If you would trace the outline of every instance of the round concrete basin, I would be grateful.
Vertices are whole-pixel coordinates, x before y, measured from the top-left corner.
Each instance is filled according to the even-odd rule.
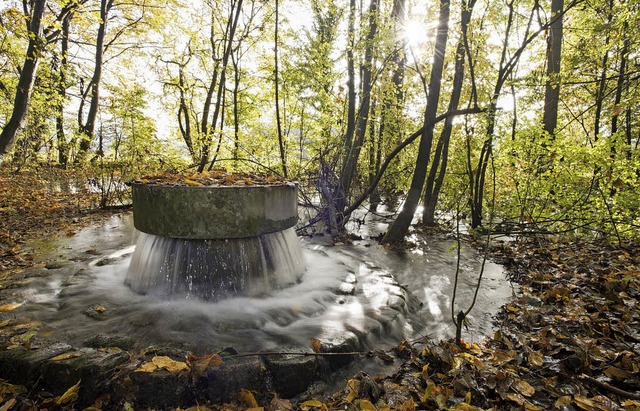
[[[294,226],[298,220],[297,201],[297,187],[294,183],[276,185],[232,186],[170,186],[139,184],[132,184],[134,225],[139,231],[164,237],[190,239],[225,239],[251,237],[283,230]]]

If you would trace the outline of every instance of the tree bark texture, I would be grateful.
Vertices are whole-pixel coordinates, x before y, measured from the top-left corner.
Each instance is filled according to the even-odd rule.
[[[428,90],[427,105],[424,116],[424,125],[419,147],[417,159],[410,188],[401,211],[383,238],[382,243],[394,243],[403,241],[410,225],[420,200],[427,172],[433,139],[435,119],[437,114],[446,49],[450,11],[450,0],[440,0],[439,21],[436,38]]]
[[[15,96],[14,100],[14,104],[11,116],[0,134],[0,162],[4,159],[6,154],[12,149],[15,143],[19,132],[24,126],[35,81],[40,60],[40,54],[44,45],[42,21],[46,8],[46,0],[34,0],[28,27],[29,39],[25,60],[21,69]]]

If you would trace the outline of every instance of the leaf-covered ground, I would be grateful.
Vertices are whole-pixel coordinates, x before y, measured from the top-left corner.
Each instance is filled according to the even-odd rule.
[[[103,213],[98,209],[99,199],[97,194],[91,192],[88,179],[83,173],[46,168],[38,171],[14,172],[0,169],[0,280],[7,279],[8,274],[32,266],[36,257],[33,250],[26,245],[29,240],[50,236],[63,235],[72,235],[80,229],[102,217]]]
[[[492,257],[508,267],[512,279],[520,284],[519,295],[497,315],[495,334],[480,344],[457,346],[451,342],[403,341],[387,353],[376,353],[377,357],[390,356],[402,359],[402,364],[392,376],[382,377],[361,373],[352,377],[342,390],[326,398],[280,399],[268,393],[241,392],[235,403],[200,405],[189,410],[249,409],[356,410],[640,410],[640,248],[624,250],[600,243],[531,241],[495,244],[491,251]],[[83,176],[61,173],[67,188],[52,184],[50,180],[33,173],[0,173],[0,288],[15,286],[22,270],[38,262],[38,251],[26,248],[27,240],[50,235],[70,235],[101,216],[95,209],[96,198],[84,188]],[[52,398],[34,398],[26,388],[0,380],[0,410],[75,409],[78,387],[73,386],[61,396]],[[212,355],[205,364],[196,358],[178,359],[156,357],[140,362],[138,370],[149,372],[159,369],[179,373],[217,366],[219,357]],[[31,332],[28,326],[12,327],[7,323],[0,323],[0,331],[13,333],[17,344]],[[113,404],[108,397],[101,397],[91,410],[133,408],[130,402]],[[16,307],[0,303],[0,311],[10,312]]]

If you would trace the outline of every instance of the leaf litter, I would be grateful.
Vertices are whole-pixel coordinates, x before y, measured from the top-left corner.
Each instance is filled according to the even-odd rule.
[[[520,284],[518,295],[497,314],[495,334],[478,344],[463,343],[461,347],[450,341],[434,342],[426,339],[399,342],[393,349],[368,353],[389,362],[396,358],[402,362],[390,376],[375,376],[359,373],[348,380],[342,390],[323,398],[300,397],[292,400],[278,398],[275,394],[241,391],[236,402],[228,404],[202,404],[180,409],[203,410],[259,409],[272,410],[418,410],[623,410],[640,411],[640,251],[637,247],[624,249],[597,242],[539,240],[495,243],[490,250],[491,257],[506,266],[513,281]],[[70,233],[91,222],[91,217],[74,222],[77,216],[87,216],[94,203],[87,196],[80,200],[69,195],[64,200],[42,188],[42,181],[27,173],[18,177],[19,184],[8,184],[17,177],[0,172],[0,185],[6,194],[0,204],[0,289],[19,286],[24,268],[36,265],[37,253],[25,245],[27,241],[42,235]],[[74,409],[80,381],[59,398],[27,398],[25,387],[0,380],[0,409]],[[16,317],[22,302],[6,301],[0,307],[0,337],[6,341],[4,347],[36,348],[38,321]],[[202,374],[223,362],[222,352],[198,356],[190,355],[182,362],[161,355],[137,366],[136,371]],[[107,395],[86,410],[136,409],[131,403],[113,404]],[[228,185],[260,183],[252,176],[207,176],[212,179],[222,178]],[[72,353],[50,361],[59,361],[77,355]],[[187,178],[203,186],[207,182]],[[48,201],[36,201],[43,194]]]

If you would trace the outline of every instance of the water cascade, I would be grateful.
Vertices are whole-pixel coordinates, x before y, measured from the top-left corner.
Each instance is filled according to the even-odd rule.
[[[298,220],[297,199],[297,185],[290,183],[270,185],[218,186],[196,186],[149,184],[132,184],[134,226],[140,233],[124,283],[140,294],[193,297],[209,301],[217,301],[226,297],[241,296],[257,297],[267,295],[273,288],[281,288],[297,282],[305,270],[303,253],[293,227]]]

